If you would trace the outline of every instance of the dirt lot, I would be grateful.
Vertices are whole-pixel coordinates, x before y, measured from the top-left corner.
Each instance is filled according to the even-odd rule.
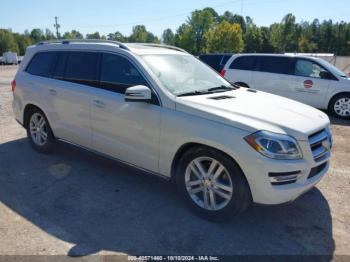
[[[14,121],[11,107],[12,95],[9,86],[17,68],[0,66],[0,255],[25,254],[56,254],[67,255],[112,254],[210,254],[214,255],[247,254],[320,254],[329,259],[336,255],[350,255],[350,122],[332,120],[332,128],[335,141],[330,172],[314,189],[290,205],[269,207],[254,206],[235,220],[224,224],[216,224],[204,221],[193,215],[178,199],[172,186],[157,178],[145,175],[142,172],[67,145],[58,145],[55,154],[45,155],[33,151],[25,138],[25,131]]]

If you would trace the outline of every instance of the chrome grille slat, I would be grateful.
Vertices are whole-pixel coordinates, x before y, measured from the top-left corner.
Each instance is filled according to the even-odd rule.
[[[316,136],[312,136],[310,139],[309,137],[309,143],[312,145],[318,143],[327,139],[328,139],[328,134],[324,131],[320,133],[315,135]]]
[[[330,149],[332,141],[330,136],[326,130],[327,129],[324,129],[320,131],[313,134],[309,136],[309,141],[310,147],[314,161],[317,162],[323,161],[325,158],[329,156]],[[327,145],[328,142],[328,147]]]

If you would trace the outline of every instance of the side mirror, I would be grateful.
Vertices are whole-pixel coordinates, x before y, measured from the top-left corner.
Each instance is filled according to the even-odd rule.
[[[327,79],[329,80],[334,78],[332,74],[330,72],[326,71],[321,71],[319,75],[320,75],[321,79]]]
[[[152,93],[149,87],[141,85],[136,85],[138,86],[134,86],[127,88],[124,97],[126,102],[150,102],[152,98]]]

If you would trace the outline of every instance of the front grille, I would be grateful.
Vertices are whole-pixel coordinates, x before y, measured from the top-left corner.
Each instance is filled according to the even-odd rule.
[[[328,158],[332,144],[332,140],[330,135],[325,129],[322,130],[313,134],[309,136],[309,142],[313,157],[316,163],[324,160]]]
[[[308,174],[308,179],[313,177],[317,175],[323,171],[326,167],[328,163],[329,162],[326,162],[322,163],[322,164],[315,167],[311,169],[309,175]]]

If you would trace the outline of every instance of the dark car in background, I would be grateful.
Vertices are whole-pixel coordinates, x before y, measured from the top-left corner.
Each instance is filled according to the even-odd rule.
[[[208,65],[218,72],[220,73],[221,71],[224,67],[229,58],[234,54],[230,53],[218,53],[216,54],[205,54],[201,55],[198,57],[200,60]]]

